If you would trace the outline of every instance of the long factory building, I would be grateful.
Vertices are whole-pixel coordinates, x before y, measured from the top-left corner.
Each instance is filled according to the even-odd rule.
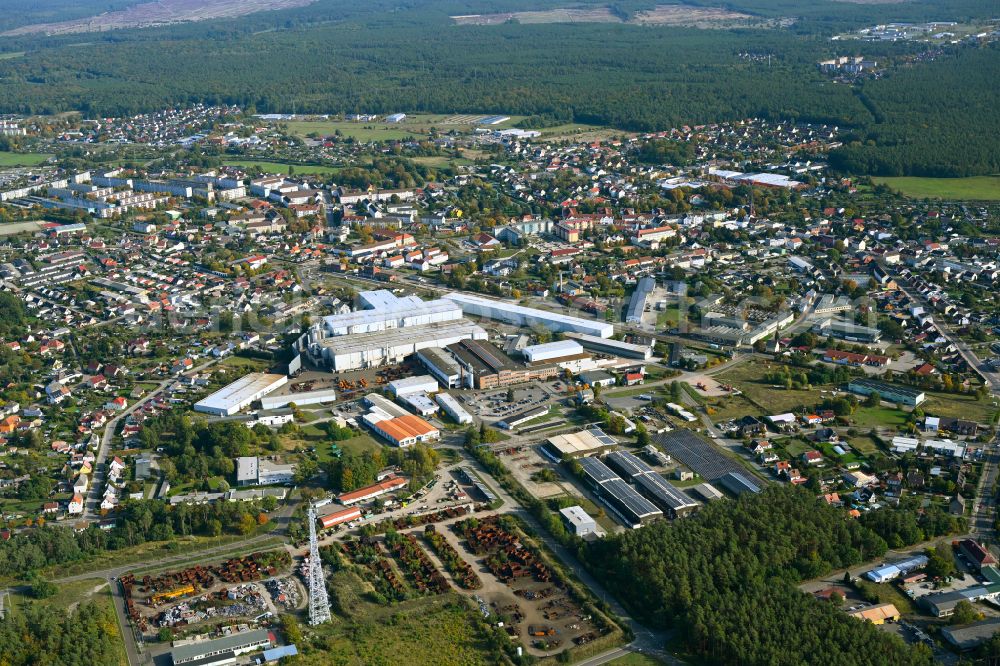
[[[337,372],[359,369],[399,362],[425,348],[442,347],[465,340],[484,340],[488,337],[485,330],[463,318],[462,309],[453,302],[443,299],[424,301],[415,296],[399,297],[387,290],[360,292],[358,296],[364,309],[325,317],[322,321],[311,328],[306,336],[308,352],[313,359]]]
[[[194,410],[200,412],[222,417],[231,416],[248,407],[255,401],[259,400],[287,383],[288,377],[280,374],[250,373],[208,396],[194,405]]]
[[[607,454],[604,460],[611,468],[619,472],[623,478],[634,483],[638,491],[659,507],[671,518],[684,516],[698,507],[697,503],[669,482],[635,455],[623,450],[616,450]]]
[[[584,348],[592,351],[628,358],[643,360],[648,360],[652,358],[653,352],[652,346],[623,342],[582,333],[566,332],[566,338],[577,341]]]
[[[634,529],[663,516],[662,511],[639,493],[597,458],[585,457],[578,460],[586,478],[596,493],[622,523]]]
[[[459,305],[465,314],[499,321],[518,326],[542,326],[554,332],[574,332],[588,334],[603,338],[610,338],[614,333],[614,326],[609,323],[521,306],[514,303],[499,301],[471,294],[453,292],[445,295],[444,299],[451,301]]]
[[[654,289],[656,284],[655,278],[650,277],[645,277],[639,280],[636,288],[630,300],[626,316],[626,323],[637,324],[641,324],[648,298]]]

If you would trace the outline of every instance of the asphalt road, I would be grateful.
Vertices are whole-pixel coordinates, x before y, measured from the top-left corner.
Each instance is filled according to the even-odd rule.
[[[107,423],[102,434],[100,445],[95,459],[94,472],[85,505],[83,520],[95,521],[100,519],[99,509],[106,483],[107,467],[106,462],[119,422],[156,397],[178,378],[172,377],[160,382],[158,387],[131,405]],[[218,359],[212,359],[181,375],[189,375],[203,370],[216,363]]]
[[[941,335],[954,345],[963,358],[972,370],[981,376],[994,394],[1000,394],[1000,372],[990,370],[964,341],[952,332],[946,323],[936,316],[934,322]],[[897,282],[902,292],[914,302],[924,307],[926,312],[936,314],[935,310],[919,292],[914,291],[908,283],[897,277]]]

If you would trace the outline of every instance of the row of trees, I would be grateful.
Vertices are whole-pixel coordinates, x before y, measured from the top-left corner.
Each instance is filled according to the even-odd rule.
[[[253,531],[259,523],[267,522],[264,512],[276,508],[275,498],[265,498],[259,501],[245,502],[222,502],[211,504],[171,506],[156,500],[131,501],[125,506],[114,528],[105,531],[93,525],[78,533],[66,527],[48,525],[16,534],[9,541],[0,541],[0,576],[21,576],[44,567],[85,561],[103,552],[121,549],[152,541],[165,541],[180,536],[197,535],[218,537],[224,534],[245,535]]]

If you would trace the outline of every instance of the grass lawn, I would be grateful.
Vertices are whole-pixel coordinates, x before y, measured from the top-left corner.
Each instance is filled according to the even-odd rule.
[[[289,174],[291,168],[296,175],[304,175],[308,174],[319,175],[329,175],[334,174],[340,171],[342,167],[336,167],[316,165],[311,165],[293,164],[281,162],[275,162],[259,160],[225,160],[224,165],[250,169],[256,167],[267,173]]]
[[[860,589],[873,591],[877,596],[880,603],[893,603],[902,615],[907,615],[915,612],[914,604],[910,598],[900,592],[895,586],[888,584],[876,584],[866,580],[859,579],[857,583]]]
[[[854,449],[860,453],[867,456],[877,451],[878,447],[875,441],[869,436],[865,435],[852,438],[848,440],[848,444]]]
[[[84,580],[58,584],[56,594],[49,598],[38,600],[32,598],[27,593],[15,592],[11,593],[10,598],[12,613],[26,604],[33,603],[67,609],[70,605],[97,598],[100,592],[108,592],[107,581],[99,578],[92,578]]]
[[[270,366],[269,362],[262,359],[250,358],[235,356],[227,356],[216,366],[229,370],[235,368],[245,373],[254,372],[265,372]]]
[[[949,417],[954,417],[971,420],[985,424],[993,423],[997,413],[997,409],[990,399],[978,400],[973,396],[968,395],[927,392],[927,400],[919,406],[929,415]]]
[[[714,376],[718,382],[731,384],[741,390],[750,400],[766,408],[768,414],[776,414],[795,410],[802,406],[812,406],[821,401],[821,397],[817,389],[807,390],[776,388],[771,384],[762,381],[763,375],[772,369],[772,365],[768,363],[741,363]]]
[[[964,178],[885,177],[881,178],[872,178],[874,182],[887,185],[892,189],[900,191],[906,196],[913,198],[932,198],[955,199],[984,200],[1000,200],[1000,176],[976,176]]]
[[[243,536],[227,535],[220,537],[211,537],[193,536],[178,538],[172,541],[151,542],[115,551],[103,551],[91,559],[81,562],[47,567],[40,572],[44,578],[52,578],[78,575],[91,571],[98,571],[131,564],[143,564],[174,555],[180,556],[186,553],[195,553],[200,550],[230,543],[238,545],[244,540]],[[258,549],[262,549],[265,544],[260,544]]]
[[[669,307],[665,310],[657,314],[656,323],[658,328],[676,328],[680,319],[680,314],[679,309],[676,305]]]
[[[868,428],[875,427],[892,427],[899,428],[906,424],[907,417],[907,413],[901,410],[889,407],[859,407],[850,418],[858,427]]]
[[[780,444],[790,457],[799,457],[806,452],[816,448],[811,443],[807,443],[796,438],[782,441]]]
[[[36,166],[48,160],[53,155],[49,154],[29,153],[17,153],[6,151],[0,151],[0,167],[29,166]]]
[[[465,166],[475,164],[472,160],[465,158],[455,158],[444,156],[420,156],[409,158],[415,163],[430,167],[455,166]]]
[[[362,433],[344,441],[334,442],[326,440],[324,435],[324,440],[320,442],[289,439],[283,442],[286,448],[293,448],[297,445],[304,447],[315,446],[317,459],[321,465],[333,460],[331,444],[336,444],[342,451],[358,455],[367,450],[379,450],[384,446],[368,433]]]
[[[716,423],[736,418],[755,413],[759,411],[755,405],[754,405],[742,395],[735,395],[717,398],[708,398],[708,405],[712,410],[711,418]]]
[[[316,637],[302,651],[296,662],[307,666],[335,664],[354,666],[403,663],[422,664],[436,664],[442,666],[472,666],[498,663],[476,621],[475,611],[465,599],[456,594],[446,594],[385,606],[364,603],[362,612],[354,612],[346,619],[337,616],[334,622],[305,630],[308,635]]]

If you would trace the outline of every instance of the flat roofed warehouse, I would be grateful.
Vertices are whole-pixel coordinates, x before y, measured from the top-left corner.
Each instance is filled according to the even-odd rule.
[[[534,363],[583,354],[583,348],[578,342],[571,340],[562,340],[549,343],[533,345],[525,347],[521,351],[528,363]]]
[[[656,284],[655,279],[648,277],[640,279],[632,295],[626,316],[626,323],[638,324],[642,323],[642,317],[645,310],[646,303]]]
[[[593,428],[577,432],[553,436],[547,439],[545,448],[558,459],[575,458],[597,454],[612,449],[617,446],[617,442],[611,437],[598,428]]]
[[[441,347],[428,347],[420,350],[415,355],[427,369],[445,388],[457,388],[462,385],[461,368],[452,356]]]
[[[195,641],[175,646],[171,652],[172,663],[176,665],[183,664],[191,664],[207,658],[225,655],[230,652],[235,656],[258,649],[271,647],[275,641],[274,635],[264,629],[234,634],[221,638],[205,641]]]
[[[573,532],[576,536],[583,537],[596,532],[597,527],[594,519],[579,506],[571,506],[559,510],[565,523]]]
[[[500,426],[508,429],[512,429],[540,417],[550,414],[550,406],[535,407],[507,417],[497,422]]]
[[[854,393],[867,396],[877,392],[881,399],[910,406],[916,406],[922,403],[926,398],[925,393],[920,389],[864,378],[851,380],[847,388]]]
[[[494,300],[470,294],[452,292],[443,297],[459,304],[465,314],[477,316],[505,322],[517,326],[529,326],[541,325],[553,331],[586,333],[602,338],[610,338],[615,332],[612,324],[518,305],[513,303]]]
[[[261,398],[283,386],[289,381],[286,375],[259,373],[250,373],[201,400],[194,405],[194,411],[220,416],[232,416]]]
[[[485,330],[469,321],[461,320],[449,320],[396,329],[330,337],[318,336],[313,328],[309,335],[310,354],[337,372],[372,367],[400,361],[424,348],[446,346],[468,339],[485,340],[488,336]]]
[[[441,393],[435,395],[435,400],[447,414],[459,424],[469,424],[473,422],[473,418],[459,403],[454,397],[447,393]]]
[[[395,397],[399,398],[416,393],[435,393],[440,389],[435,378],[429,375],[420,375],[407,377],[389,382],[388,387]]]
[[[567,332],[566,338],[578,341],[585,349],[597,352],[627,358],[642,360],[648,360],[652,358],[653,352],[652,346],[624,342],[581,333]]]
[[[424,301],[416,296],[399,297],[386,290],[359,292],[358,297],[366,309],[323,317],[322,325],[328,334],[336,336],[383,331],[394,328],[405,328],[433,323],[458,320],[462,318],[461,308],[451,301],[442,299]]]

